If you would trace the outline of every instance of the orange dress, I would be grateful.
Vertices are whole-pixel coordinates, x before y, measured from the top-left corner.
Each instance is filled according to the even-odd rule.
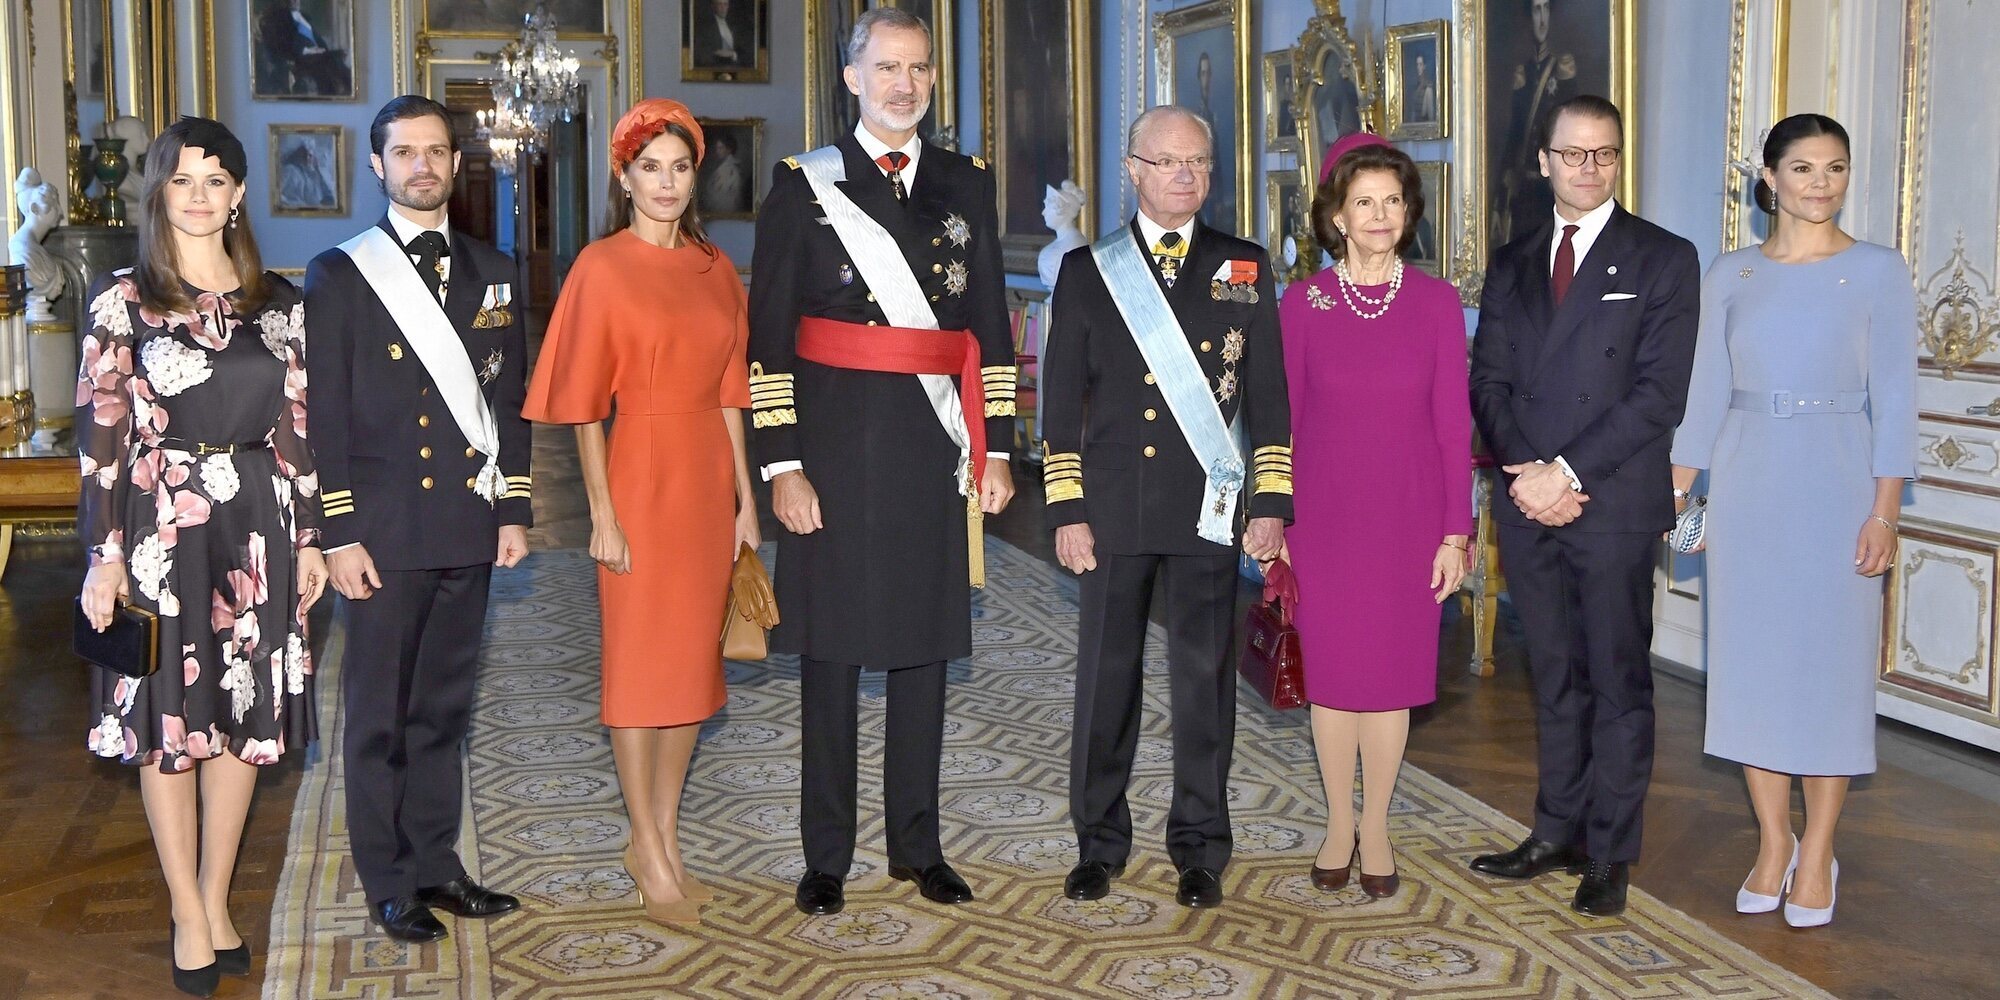
[[[662,249],[627,230],[590,244],[579,254],[556,303],[523,409],[525,417],[543,423],[582,424],[616,416],[609,438],[608,477],[614,511],[631,551],[631,572],[621,576],[599,567],[602,643],[601,720],[613,727],[661,727],[699,722],[720,709],[726,696],[719,645],[733,555],[735,505],[733,456],[722,409],[751,406],[746,362],[747,304],[744,289],[730,258],[691,245]]]

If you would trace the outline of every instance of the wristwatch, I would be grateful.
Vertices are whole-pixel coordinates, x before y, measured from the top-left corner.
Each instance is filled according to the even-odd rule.
[[[1673,498],[1678,501],[1691,499],[1692,495],[1690,491],[1676,487],[1672,491]]]

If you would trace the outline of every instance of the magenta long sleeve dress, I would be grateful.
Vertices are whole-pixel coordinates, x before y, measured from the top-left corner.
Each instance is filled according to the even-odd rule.
[[[1435,701],[1440,610],[1429,584],[1434,557],[1444,536],[1472,532],[1471,433],[1465,325],[1457,291],[1448,283],[1411,269],[1386,314],[1365,321],[1345,303],[1332,268],[1290,287],[1281,300],[1280,313],[1294,433],[1295,522],[1286,535],[1301,593],[1296,618],[1304,656],[1306,697],[1313,704],[1346,711],[1391,711]],[[1379,302],[1387,285],[1361,288],[1362,293]]]

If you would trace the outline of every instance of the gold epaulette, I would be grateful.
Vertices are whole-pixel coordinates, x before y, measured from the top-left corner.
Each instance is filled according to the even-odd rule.
[[[321,495],[322,510],[323,516],[330,517],[354,513],[354,502],[351,491],[347,490],[323,491]]]
[[[783,163],[795,170],[801,169],[796,156],[788,156],[783,159]]]
[[[1018,367],[1011,365],[1001,366],[988,366],[981,369],[985,402],[985,414],[986,418],[1003,417],[1017,416]]]
[[[797,424],[793,373],[765,374],[762,363],[751,364],[749,377],[753,412],[753,427],[760,429]]]
[[[1293,463],[1291,446],[1272,446],[1255,448],[1252,464],[1253,493],[1293,494]]]
[[[975,167],[982,170],[987,169],[987,161],[983,158],[976,155],[968,157]]]
[[[1048,450],[1048,444],[1044,440],[1044,478],[1045,502],[1052,504],[1058,502],[1083,499],[1084,492],[1080,453],[1055,453]]]
[[[531,499],[532,481],[529,475],[510,475],[505,477],[506,489],[500,499]]]

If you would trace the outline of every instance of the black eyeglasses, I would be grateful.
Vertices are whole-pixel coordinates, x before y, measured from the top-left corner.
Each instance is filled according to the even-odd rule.
[[[1565,164],[1571,167],[1582,167],[1588,158],[1592,160],[1600,167],[1609,167],[1617,164],[1622,153],[1619,147],[1602,147],[1586,150],[1575,146],[1561,149],[1547,148],[1547,152],[1558,155]]]
[[[1184,159],[1165,157],[1155,160],[1134,154],[1127,154],[1132,158],[1153,167],[1156,172],[1164,176],[1176,174],[1184,166],[1197,175],[1209,173],[1213,166],[1212,157],[1200,156]]]

